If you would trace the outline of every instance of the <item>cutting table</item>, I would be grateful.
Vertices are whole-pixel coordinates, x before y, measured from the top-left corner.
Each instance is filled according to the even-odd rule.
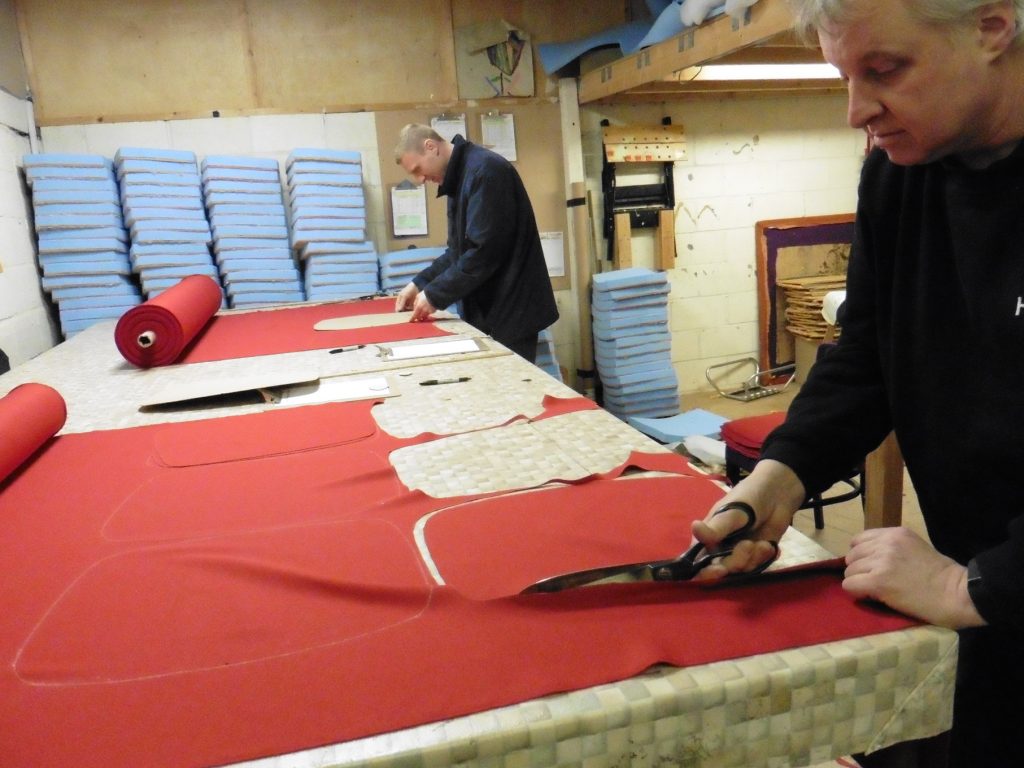
[[[800,766],[937,734],[950,726],[957,643],[955,633],[925,625],[806,645],[681,667],[656,663],[638,674],[453,717],[267,756],[247,755],[233,764],[264,768],[303,766],[662,766]],[[370,411],[378,429],[404,443],[390,453],[389,461],[403,486],[436,499],[515,492],[557,485],[565,495],[593,476],[624,485],[664,476],[657,463],[671,452],[598,408],[577,408],[550,415],[551,402],[573,402],[574,392],[459,320],[445,320],[447,332],[480,342],[474,352],[406,360],[383,358],[375,344],[334,355],[322,349],[138,370],[127,365],[113,346],[113,322],[103,322],[0,377],[0,397],[21,383],[38,382],[57,388],[67,403],[68,417],[61,436],[268,413],[281,408],[280,402],[213,402],[140,410],[154,390],[188,381],[242,379],[270,371],[312,372],[322,381],[384,377],[390,391]],[[829,558],[829,554],[793,530],[784,538],[782,567]],[[652,457],[643,471],[616,473],[638,454]],[[0,731],[13,740],[29,735],[12,729],[0,705]],[[148,763],[147,754],[132,754],[124,764]],[[0,519],[0,539],[14,535]],[[428,379],[458,383],[423,386]],[[430,577],[444,584],[435,568]],[[467,684],[456,676],[450,686]],[[197,762],[181,755],[182,765]]]

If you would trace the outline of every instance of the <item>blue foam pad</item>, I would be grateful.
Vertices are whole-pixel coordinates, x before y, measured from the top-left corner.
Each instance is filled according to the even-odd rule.
[[[126,198],[124,205],[124,210],[140,211],[148,208],[177,209],[202,212],[205,218],[205,210],[202,198],[198,195],[186,197],[138,195],[134,194]]]
[[[222,265],[228,265],[240,261],[258,260],[263,261],[280,261],[293,264],[292,251],[288,247],[279,248],[259,248],[231,250],[215,254],[216,261]]]
[[[286,167],[290,167],[297,162],[304,161],[339,163],[361,163],[361,156],[358,151],[321,148],[294,148],[286,159]]]
[[[105,237],[103,238],[64,238],[39,242],[38,250],[41,255],[52,253],[91,253],[109,251],[128,252],[128,244],[117,238]]]
[[[184,164],[196,164],[196,154],[190,151],[153,148],[131,147],[121,147],[115,152],[114,161],[116,165],[126,159],[152,160],[176,162]]]
[[[105,259],[83,261],[63,261],[57,262],[43,261],[41,265],[43,274],[48,277],[57,277],[67,275],[85,275],[108,274],[127,275],[131,273],[131,266],[127,260]]]
[[[684,438],[695,435],[712,436],[719,434],[721,427],[728,419],[717,414],[701,409],[694,409],[666,418],[633,417],[627,421],[631,426],[663,443],[681,442]]]
[[[105,183],[114,183],[114,177],[112,171],[105,167],[71,167],[49,166],[28,166],[24,168],[27,182],[32,186],[42,180],[65,180],[74,182],[87,181],[99,181]]]
[[[293,188],[303,185],[312,185],[330,187],[362,187],[362,175],[358,173],[293,173],[289,172],[287,177],[289,185]]]
[[[68,153],[31,153],[23,155],[23,164],[26,169],[49,166],[71,167],[112,168],[112,161],[100,155]]]
[[[222,224],[218,222],[213,225],[213,236],[218,239],[231,238],[280,238],[286,245],[288,238],[288,226],[278,226],[262,225],[256,226],[246,225]]]
[[[276,206],[282,204],[282,194],[278,191],[267,193],[245,192],[223,192],[211,191],[205,195],[206,204],[212,210],[221,205],[269,205]]]
[[[223,168],[205,166],[201,174],[204,185],[216,181],[249,182],[279,188],[281,183],[278,168],[268,169]]]
[[[223,237],[214,241],[213,246],[214,253],[222,253],[226,251],[237,250],[249,250],[261,248],[280,248],[283,241],[279,238],[235,237]]]
[[[211,222],[215,228],[232,226],[262,228],[266,227],[275,228],[287,228],[287,220],[283,205],[278,211],[272,210],[267,206],[268,210],[266,214],[245,215],[236,213],[224,213],[221,209],[211,216]]]
[[[592,279],[595,291],[619,288],[633,287],[645,285],[660,286],[667,282],[666,274],[643,268],[634,267],[625,269],[616,270],[595,274]]]
[[[114,287],[127,285],[134,286],[133,282],[127,275],[113,274],[101,274],[99,275],[65,275],[50,277],[44,275],[41,279],[41,283],[45,291],[52,291],[67,288],[74,288],[104,286]]]
[[[58,299],[59,306],[62,312],[66,310],[74,310],[92,308],[104,308],[108,307],[127,308],[141,303],[141,297],[137,295],[110,295],[106,296],[92,296]]]
[[[196,170],[193,165],[186,163],[162,160],[149,160],[129,158],[123,160],[117,164],[117,178],[122,178],[127,174],[165,174],[178,175],[184,173],[192,173]]]
[[[152,186],[183,187],[198,190],[201,185],[201,180],[198,173],[132,173],[124,174],[120,179],[121,190]]]
[[[364,242],[366,237],[365,230],[360,229],[340,230],[305,230],[293,231],[292,238],[293,247],[299,248],[314,243],[322,243],[326,244]]]
[[[124,231],[123,221],[120,213],[82,214],[49,214],[36,212],[35,217],[35,226],[38,233],[54,230],[66,231],[114,229]]]
[[[34,202],[34,211],[36,216],[57,216],[66,215],[77,216],[100,215],[112,215],[118,217],[122,217],[122,210],[120,204],[112,202],[94,203],[60,203],[38,204]]]
[[[122,186],[120,197],[125,205],[139,205],[138,198],[181,198],[202,202],[202,196],[198,186],[187,185],[155,184],[133,185],[127,184]],[[162,201],[158,204],[164,207],[169,207],[170,203]]]
[[[77,203],[90,204],[114,204],[120,206],[120,200],[116,187],[111,187],[107,189],[95,190],[73,188],[69,189],[40,190],[33,187],[32,195],[33,205],[38,206],[49,204],[73,204]]]
[[[298,232],[315,231],[356,230],[364,230],[366,225],[366,219],[362,217],[348,217],[344,218],[305,218],[299,219],[294,222],[294,230]]]
[[[292,211],[298,211],[305,207],[321,207],[365,209],[365,197],[354,188],[336,188],[338,192],[344,192],[348,194],[312,194],[307,190],[297,190],[289,195],[290,201],[290,207]]]
[[[273,195],[282,196],[283,192],[279,180],[268,181],[213,178],[203,181],[203,189],[207,195],[214,193],[232,193]]]
[[[200,163],[202,170],[213,169],[242,169],[271,170],[277,171],[279,167],[278,161],[273,158],[267,158],[221,155],[208,155]]]

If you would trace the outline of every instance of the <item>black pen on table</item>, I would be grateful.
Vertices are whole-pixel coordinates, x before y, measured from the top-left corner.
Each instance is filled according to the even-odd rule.
[[[462,383],[470,381],[471,377],[465,376],[461,376],[456,378],[440,379],[432,379],[419,382],[421,386],[439,385],[446,384]]]
[[[345,347],[341,347],[329,350],[329,353],[332,354],[358,350],[363,348],[367,345],[363,344],[349,346]]]

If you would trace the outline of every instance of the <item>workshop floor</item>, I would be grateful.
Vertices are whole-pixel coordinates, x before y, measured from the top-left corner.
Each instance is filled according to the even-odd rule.
[[[811,511],[807,510],[797,513],[793,526],[837,556],[844,555],[848,548],[850,539],[864,528],[862,507],[859,498],[849,501],[829,506],[824,509],[825,527],[822,531],[815,530]],[[746,403],[726,398],[712,392],[688,394],[682,397],[682,411],[698,408],[732,419],[786,409],[799,389],[791,387],[782,393]],[[904,485],[902,510],[903,524],[927,538],[916,495],[909,478],[904,471]],[[814,765],[808,768],[857,768],[857,763],[847,757],[836,761]]]

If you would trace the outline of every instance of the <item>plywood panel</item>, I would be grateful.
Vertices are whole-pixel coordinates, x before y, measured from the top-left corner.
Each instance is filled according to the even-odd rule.
[[[133,2],[112,2],[108,0],[64,0],[58,4],[45,0],[19,0],[28,59],[32,60],[32,85],[39,123],[140,118],[243,109],[253,104],[253,85],[248,66],[244,0],[181,3],[177,0],[137,0]]]
[[[355,105],[437,103],[456,99],[449,0],[347,0],[341,3],[322,0],[247,0],[252,37],[259,106],[295,111]]]
[[[16,11],[12,0],[0,0],[0,87],[19,98],[23,98],[27,95],[28,83],[26,68],[21,49]]]
[[[456,94],[449,0],[347,0],[341,3],[328,0],[124,0],[18,0],[26,55],[33,63],[32,84],[40,124],[192,117],[211,115],[344,111],[381,105],[438,103],[453,100]]]
[[[562,161],[560,111],[557,103],[540,101],[509,106],[503,103],[500,112],[511,112],[515,118],[517,160],[514,164],[523,180],[532,203],[540,231],[567,232],[567,219]],[[384,250],[396,250],[412,246],[444,246],[447,236],[446,198],[436,198],[436,186],[428,183],[428,236],[394,238],[391,231],[390,189],[406,178],[403,169],[394,162],[393,152],[401,127],[410,122],[428,123],[431,117],[440,114],[440,110],[424,110],[379,111],[376,116],[378,143],[381,154],[381,172],[389,234]],[[468,139],[478,143],[481,138],[480,116],[488,110],[475,107],[466,111]],[[569,277],[553,280],[556,289],[569,288]],[[566,254],[566,270],[571,267]]]

